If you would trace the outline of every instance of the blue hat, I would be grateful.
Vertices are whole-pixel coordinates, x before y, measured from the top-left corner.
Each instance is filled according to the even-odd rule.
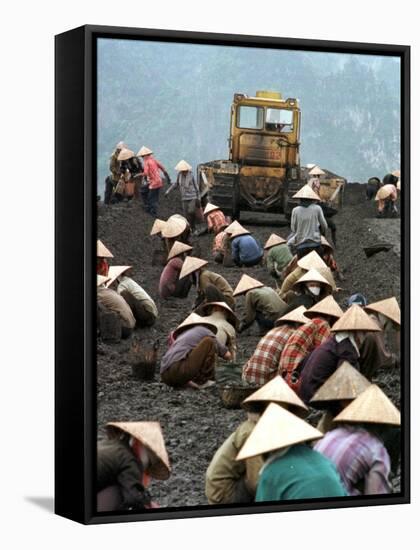
[[[367,301],[365,297],[361,293],[357,293],[355,294],[354,294],[348,298],[347,303],[348,307],[349,307],[354,304],[356,304],[363,307],[367,305]]]

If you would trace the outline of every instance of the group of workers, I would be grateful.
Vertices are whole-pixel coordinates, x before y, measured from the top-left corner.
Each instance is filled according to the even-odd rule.
[[[216,451],[203,478],[208,504],[219,504],[384,494],[393,492],[389,480],[400,423],[399,411],[381,389],[372,381],[381,366],[399,366],[400,307],[394,296],[370,304],[359,292],[348,298],[344,312],[334,297],[338,291],[335,280],[343,278],[334,257],[334,247],[326,240],[327,224],[319,202],[316,179],[318,174],[294,195],[300,204],[292,211],[290,236],[286,239],[272,233],[263,247],[244,226],[227,218],[218,206],[208,203],[203,212],[208,232],[214,235],[211,255],[215,263],[246,268],[264,264],[274,281],[274,289],[243,272],[234,290],[224,277],[208,268],[210,262],[195,255],[191,236],[195,228],[193,221],[200,206],[200,191],[196,185],[189,164],[182,160],[177,167],[181,175],[166,193],[178,186],[181,191],[183,215],[176,214],[165,220],[155,219],[150,235],[160,239],[168,260],[160,276],[158,292],[162,300],[184,299],[195,286],[196,298],[192,311],[169,335],[167,349],[160,360],[160,380],[172,388],[191,388],[200,391],[215,384],[220,358],[225,366],[237,360],[237,337],[256,322],[261,338],[251,356],[243,364],[239,382],[256,390],[241,403],[247,417]],[[168,479],[171,469],[159,422],[110,422],[107,426],[108,440],[98,442],[98,511],[135,509],[141,510],[157,506],[147,489],[151,478]],[[98,241],[97,256],[98,309],[115,313],[121,321],[121,337],[128,337],[134,328],[153,325],[158,315],[155,303],[146,291],[130,277],[132,266],[109,266],[107,259],[114,257],[102,242]],[[395,337],[397,353],[388,351],[384,336],[387,331]],[[312,408],[323,412],[316,427],[306,419]],[[241,295],[244,299],[244,311],[241,320],[235,312]]]
[[[389,217],[394,217],[398,214],[398,210],[396,204],[398,197],[398,193],[401,189],[400,170],[396,170],[391,173],[386,174],[381,181],[378,177],[370,177],[366,186],[366,199],[370,201],[373,197],[377,203],[377,213],[376,217],[380,218]]]

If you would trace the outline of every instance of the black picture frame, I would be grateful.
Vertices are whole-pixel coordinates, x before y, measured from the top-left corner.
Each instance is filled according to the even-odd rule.
[[[410,46],[377,44],[177,31],[95,26],[88,25],[57,35],[55,41],[55,58],[56,68],[55,91],[56,136],[55,165],[55,374],[55,513],[65,517],[86,524],[210,516],[410,503],[410,287]],[[96,276],[94,267],[96,244],[96,184],[96,140],[96,41],[99,37],[197,44],[230,45],[342,53],[397,56],[401,58],[401,166],[404,188],[401,203],[402,252],[401,257],[402,312],[404,329],[401,333],[402,443],[402,463],[401,493],[385,496],[299,502],[295,501],[288,504],[265,504],[188,507],[151,510],[145,513],[95,514],[96,395],[96,343]]]

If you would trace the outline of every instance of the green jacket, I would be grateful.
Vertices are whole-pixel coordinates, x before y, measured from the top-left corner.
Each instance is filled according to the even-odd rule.
[[[144,505],[151,501],[150,494],[146,491],[141,482],[143,471],[141,464],[137,461],[133,453],[126,443],[120,440],[112,440],[98,443],[97,454],[97,490],[98,492],[107,487],[114,485],[118,485],[121,490],[124,503],[124,509],[132,508],[137,509],[143,509]]]
[[[288,306],[279,296],[273,288],[264,286],[263,287],[250,290],[246,293],[245,306],[245,315],[242,322],[245,327],[250,326],[255,319],[257,311],[262,314],[264,318],[275,321],[281,316]]]
[[[348,496],[334,464],[320,453],[312,449],[308,444],[298,444],[293,446],[283,455],[272,455],[264,465],[259,478],[256,497],[256,502],[290,500],[297,499],[335,497]]]
[[[275,272],[279,273],[286,267],[293,257],[287,244],[285,243],[271,247],[268,252],[266,259],[267,268],[270,273]]]

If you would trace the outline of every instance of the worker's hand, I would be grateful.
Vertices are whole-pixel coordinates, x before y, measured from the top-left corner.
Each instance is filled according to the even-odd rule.
[[[230,351],[229,350],[224,354],[223,358],[228,361],[232,359],[232,355]]]

